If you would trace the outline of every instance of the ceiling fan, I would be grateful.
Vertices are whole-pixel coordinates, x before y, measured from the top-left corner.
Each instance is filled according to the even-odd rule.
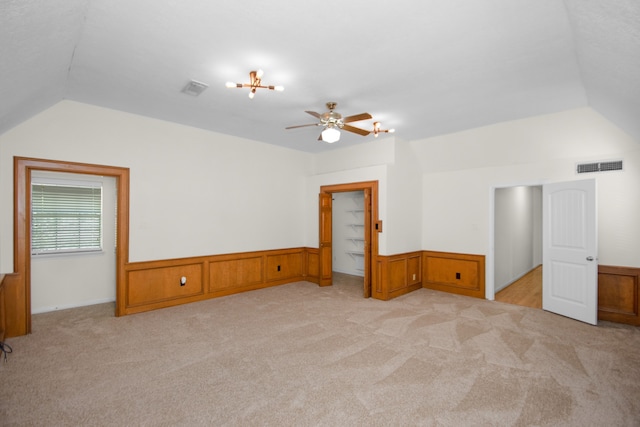
[[[334,110],[337,104],[334,102],[327,102],[326,105],[329,111],[322,114],[312,111],[304,111],[320,120],[316,123],[286,127],[285,129],[290,129],[311,126],[325,126],[317,140],[332,143],[338,141],[340,137],[340,129],[355,133],[364,136],[369,135],[370,131],[362,129],[350,125],[346,123],[349,123],[373,118],[369,113],[363,113],[344,117],[339,113]]]

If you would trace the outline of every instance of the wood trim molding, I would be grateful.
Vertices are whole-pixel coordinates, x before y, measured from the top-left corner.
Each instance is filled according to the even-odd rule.
[[[379,276],[374,270],[376,269],[379,246],[379,232],[381,232],[381,221],[378,216],[379,214],[378,198],[379,200],[378,180],[368,181],[326,185],[320,186],[320,194],[326,194],[355,191],[365,191],[365,197],[370,196],[370,212],[365,217],[365,252],[370,255],[364,259],[365,266],[364,277],[364,295],[370,296],[378,285],[377,281]],[[331,281],[324,278],[322,272],[328,270],[330,274],[332,269],[326,269],[324,264],[331,263],[331,258],[327,261],[323,260],[323,254],[320,250],[319,264],[320,276],[318,283],[322,285],[326,283],[330,284]],[[319,217],[319,232],[322,233],[323,229],[323,223]]]
[[[30,261],[31,248],[30,243],[30,227],[31,193],[29,189],[31,182],[31,175],[34,170],[107,176],[116,178],[117,196],[117,238],[118,244],[116,250],[116,316],[122,315],[124,291],[123,283],[125,276],[124,267],[128,261],[129,255],[129,169],[127,168],[60,161],[18,157],[14,157],[14,275],[7,285],[6,301],[11,310],[7,310],[7,336],[13,336],[24,335],[31,332]]]

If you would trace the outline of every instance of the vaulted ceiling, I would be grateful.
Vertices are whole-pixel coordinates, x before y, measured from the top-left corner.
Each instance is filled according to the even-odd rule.
[[[337,110],[346,116],[367,111],[386,128],[394,128],[400,140],[415,140],[505,121],[589,106],[640,141],[640,0],[327,0],[311,2],[287,0],[258,1],[88,0],[0,0],[0,134],[64,99],[101,106],[309,152],[316,152],[370,141],[373,137],[344,133],[340,143],[330,144],[317,141],[321,127],[284,130],[288,126],[317,122],[306,110],[324,112],[328,101],[338,102]],[[248,89],[226,89],[225,82],[248,83],[250,70],[264,69],[263,84],[285,86],[284,92],[258,90],[254,99],[248,99]],[[196,98],[181,91],[191,79],[208,84],[208,88]],[[352,124],[371,130],[373,119]]]

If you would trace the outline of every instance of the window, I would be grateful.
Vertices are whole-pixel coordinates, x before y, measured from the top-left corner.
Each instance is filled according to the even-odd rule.
[[[97,251],[102,251],[102,184],[98,182],[79,182],[47,179],[47,180],[32,180],[31,242],[32,254],[36,255],[60,253]]]

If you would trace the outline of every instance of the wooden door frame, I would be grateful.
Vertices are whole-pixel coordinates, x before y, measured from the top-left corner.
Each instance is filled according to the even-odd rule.
[[[14,288],[7,305],[13,305],[12,316],[6,320],[12,322],[11,329],[12,335],[24,335],[31,332],[31,189],[32,170],[107,176],[115,178],[117,191],[116,234],[117,239],[116,248],[116,302],[115,315],[120,316],[124,314],[124,302],[125,266],[128,262],[129,256],[129,168],[20,157],[14,157],[14,269],[15,275]]]
[[[371,196],[371,218],[370,222],[369,233],[364,234],[370,236],[370,242],[365,241],[365,246],[369,244],[369,261],[365,260],[365,267],[368,263],[368,268],[365,268],[364,293],[370,296],[375,288],[378,279],[376,274],[373,274],[378,254],[378,233],[382,231],[380,222],[378,218],[378,181],[366,181],[359,182],[329,185],[320,186],[320,194],[331,194],[341,192],[363,191],[368,190]],[[322,232],[322,223],[319,218],[319,236]],[[324,271],[320,265],[320,272]],[[322,262],[322,256],[319,261]]]

